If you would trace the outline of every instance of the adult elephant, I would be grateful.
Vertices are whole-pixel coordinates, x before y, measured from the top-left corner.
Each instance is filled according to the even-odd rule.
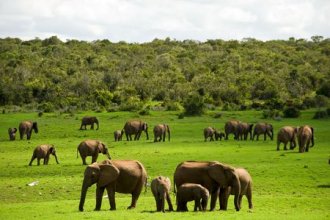
[[[145,131],[146,135],[146,139],[149,140],[148,131],[148,125],[147,123],[140,120],[132,120],[126,122],[123,129],[124,129],[126,135],[127,141],[131,141],[132,139],[132,135],[135,135],[134,140],[139,140],[139,139],[141,135],[142,131]]]
[[[80,143],[77,148],[77,159],[78,157],[78,150],[79,152],[83,162],[83,165],[87,165],[86,161],[86,157],[88,156],[92,156],[92,163],[96,162],[99,153],[101,153],[107,156],[109,160],[111,157],[108,151],[108,149],[106,145],[100,141],[98,140],[85,140]]]
[[[83,130],[83,126],[85,131],[86,130],[86,126],[89,125],[91,125],[91,129],[94,129],[94,122],[97,126],[96,130],[100,129],[99,128],[99,122],[97,118],[93,116],[87,116],[83,117],[81,121],[81,125],[80,130]]]
[[[225,128],[225,140],[228,140],[228,135],[232,133],[233,135],[234,133],[234,139],[236,140],[238,139],[237,134],[237,130],[238,126],[240,123],[240,121],[236,120],[231,120],[225,123],[225,125],[224,130]]]
[[[158,142],[163,141],[164,143],[166,136],[166,132],[168,135],[168,141],[170,141],[170,129],[168,125],[166,124],[159,124],[155,126],[153,130],[154,136],[154,142]]]
[[[50,155],[53,155],[55,158],[57,164],[59,164],[56,152],[54,145],[44,144],[42,145],[40,145],[35,148],[31,159],[29,165],[30,166],[31,166],[33,161],[37,158],[37,163],[38,167],[40,164],[40,160],[43,159],[44,159],[44,165],[48,165]]]
[[[309,147],[312,147],[314,146],[314,128],[308,125],[304,125],[304,126],[299,127],[297,134],[298,145],[299,147],[299,152],[302,153],[306,151],[307,152],[309,151]],[[311,142],[311,146],[310,145]]]
[[[83,211],[84,204],[88,188],[94,184],[96,184],[96,203],[95,210],[100,210],[102,201],[103,194],[105,189],[107,190],[110,206],[110,210],[116,210],[115,196],[115,192],[127,194],[131,194],[132,196],[131,205],[127,208],[130,209],[135,208],[138,199],[141,192],[142,188],[146,185],[147,175],[146,171],[144,167],[139,161],[133,160],[106,160],[100,163],[94,163],[86,167],[83,181],[81,190],[81,194],[79,206],[79,210]]]
[[[216,129],[212,127],[209,127],[205,128],[203,132],[204,136],[204,141],[206,142],[209,137],[209,141],[214,141],[214,137],[216,130]]]
[[[296,127],[290,126],[283,126],[279,131],[277,135],[277,150],[280,150],[280,143],[284,143],[284,150],[287,150],[287,143],[291,142],[290,143],[290,148],[291,150],[295,148],[296,146],[296,135],[298,130]]]
[[[19,128],[20,138],[22,140],[24,135],[26,134],[27,138],[27,140],[30,140],[32,134],[32,130],[34,130],[35,133],[38,133],[38,127],[37,122],[27,121],[23,121],[19,124]]]
[[[271,124],[265,123],[257,123],[254,128],[254,130],[252,140],[254,140],[255,136],[257,136],[256,139],[257,140],[259,139],[259,135],[263,134],[264,136],[264,141],[266,140],[266,136],[267,134],[272,141],[273,139],[273,126]]]
[[[234,202],[236,211],[240,211],[239,200],[239,196],[241,188],[239,178],[234,168],[228,165],[221,163],[217,161],[207,162],[187,161],[179,164],[176,168],[174,175],[174,190],[175,192],[175,187],[178,188],[185,183],[193,183],[200,184],[209,190],[211,196],[210,211],[214,210],[218,194],[220,189],[221,200],[225,200],[224,199],[226,195],[225,192],[227,187],[231,186],[233,191],[235,195]]]
[[[237,132],[236,133],[237,140],[247,140],[247,136],[249,135],[250,136],[250,140],[252,140],[252,132],[253,124],[245,123],[246,122],[243,122],[239,123],[236,129]]]

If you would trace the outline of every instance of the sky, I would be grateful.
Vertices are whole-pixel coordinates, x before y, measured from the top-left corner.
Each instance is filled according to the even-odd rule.
[[[330,38],[330,0],[203,0],[0,0],[0,38],[17,37],[24,40],[28,40],[37,38],[44,39],[55,35],[64,41],[70,39],[84,40],[89,41],[107,39],[113,42],[125,41],[132,43],[138,43],[149,42],[156,38],[161,39],[168,38],[178,40],[196,40],[204,42],[209,39],[240,40],[247,38],[253,38],[264,41],[278,39],[301,38],[308,39],[312,36],[320,35],[326,38]]]

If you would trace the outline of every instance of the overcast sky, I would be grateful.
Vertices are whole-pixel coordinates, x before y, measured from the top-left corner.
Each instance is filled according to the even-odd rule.
[[[310,39],[311,36],[318,35],[330,38],[330,0],[202,0],[0,0],[0,38],[11,37],[18,37],[25,40],[37,38],[43,39],[55,35],[63,40],[74,39],[91,41],[99,39],[108,39],[113,42],[123,41],[130,42],[149,42],[156,38],[163,39],[167,37],[179,40],[190,39],[202,41],[209,39],[235,39],[239,40],[249,37],[261,40],[280,39],[286,39],[290,37]]]

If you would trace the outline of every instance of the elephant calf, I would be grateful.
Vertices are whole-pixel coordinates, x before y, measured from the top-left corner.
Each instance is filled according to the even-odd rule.
[[[44,159],[44,165],[47,165],[49,161],[49,157],[51,153],[55,158],[58,165],[59,163],[57,158],[56,151],[54,145],[48,145],[44,144],[46,145],[40,145],[35,148],[30,162],[29,165],[30,166],[31,166],[34,159],[37,158],[37,163],[38,167],[40,164],[40,160],[43,159]]]
[[[151,189],[156,202],[156,207],[158,212],[163,211],[161,212],[165,212],[165,200],[166,198],[169,207],[169,211],[173,211],[173,208],[172,203],[170,197],[170,193],[171,183],[169,178],[161,176],[159,176],[151,181]]]
[[[15,140],[16,136],[17,128],[9,128],[8,130],[9,138],[11,141]]]
[[[80,130],[83,130],[83,127],[85,131],[86,130],[86,126],[89,125],[91,125],[91,129],[94,129],[94,122],[97,126],[96,130],[100,129],[99,128],[99,122],[97,118],[93,116],[86,116],[82,118]]]
[[[107,146],[105,144],[98,140],[85,140],[78,145],[77,152],[77,159],[78,157],[78,150],[79,152],[83,162],[83,165],[87,165],[86,161],[86,157],[88,156],[92,156],[92,163],[96,162],[99,153],[103,153],[103,154],[107,155],[108,159],[111,159]]]
[[[124,135],[124,130],[117,130],[115,131],[114,132],[114,140],[117,141],[121,141],[122,139],[123,133]]]
[[[191,183],[186,183],[181,185],[178,189],[177,194],[177,211],[188,211],[187,204],[187,202],[195,200],[194,211],[200,210],[198,211],[206,211],[209,196],[209,192],[206,188],[199,184]]]
[[[208,127],[204,129],[204,141],[206,142],[208,138],[210,138],[209,141],[214,141],[214,137],[216,141],[220,139],[221,140],[224,136],[225,138],[225,134],[223,132],[219,132],[219,131],[212,127]]]

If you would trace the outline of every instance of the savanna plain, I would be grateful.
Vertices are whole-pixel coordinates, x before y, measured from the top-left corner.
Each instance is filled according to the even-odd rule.
[[[186,117],[178,120],[178,112],[151,111],[150,115],[140,116],[135,113],[123,112],[98,113],[90,112],[81,112],[74,114],[45,113],[39,118],[37,113],[8,113],[0,115],[0,219],[330,219],[330,152],[329,119],[313,120],[314,110],[303,111],[299,119],[284,119],[277,121],[270,119],[261,119],[261,111],[249,111],[221,112],[221,117],[214,118],[212,112],[200,117]],[[245,197],[243,197],[242,208],[239,212],[235,212],[232,195],[230,199],[227,211],[219,211],[218,202],[215,211],[193,212],[193,202],[188,203],[189,212],[181,213],[175,212],[157,213],[154,199],[149,188],[141,193],[136,208],[132,210],[125,209],[130,203],[131,195],[116,194],[117,211],[110,211],[107,197],[103,199],[101,211],[93,211],[95,204],[95,184],[88,191],[83,213],[78,210],[81,186],[85,167],[77,156],[77,145],[85,139],[98,139],[107,144],[112,159],[130,159],[139,160],[146,168],[150,181],[158,175],[168,176],[173,183],[173,174],[177,165],[181,162],[187,160],[210,161],[216,160],[233,166],[247,168],[253,179],[253,201],[254,209],[250,211]],[[205,127],[212,126],[223,131],[225,122],[234,118],[251,123],[266,121],[274,125],[274,140],[263,140],[262,136],[256,141],[235,141],[232,134],[228,140],[204,142],[203,131]],[[276,135],[279,128],[285,125],[299,126],[307,124],[313,126],[315,133],[315,146],[306,153],[298,153],[298,149],[285,151],[282,144],[280,150],[276,152]],[[113,131],[121,129],[126,121],[137,117],[149,124],[149,141],[143,132],[140,140],[128,142],[125,137],[119,142],[114,142]],[[55,144],[60,164],[56,164],[54,157],[50,158],[49,165],[36,166],[36,159],[32,166],[28,166],[34,148],[41,144]],[[38,121],[39,134],[33,133],[31,140],[19,140],[19,133],[14,141],[10,141],[7,133],[8,127],[18,127],[19,122],[25,120]],[[168,123],[171,129],[171,141],[153,143],[152,127],[160,123]],[[79,130],[81,118],[86,115],[93,115],[99,118],[100,130]],[[99,154],[98,162],[106,159],[105,155]],[[38,185],[32,186],[26,185],[37,180]],[[172,202],[175,203],[175,195],[171,193]],[[89,156],[86,161],[92,161]]]

